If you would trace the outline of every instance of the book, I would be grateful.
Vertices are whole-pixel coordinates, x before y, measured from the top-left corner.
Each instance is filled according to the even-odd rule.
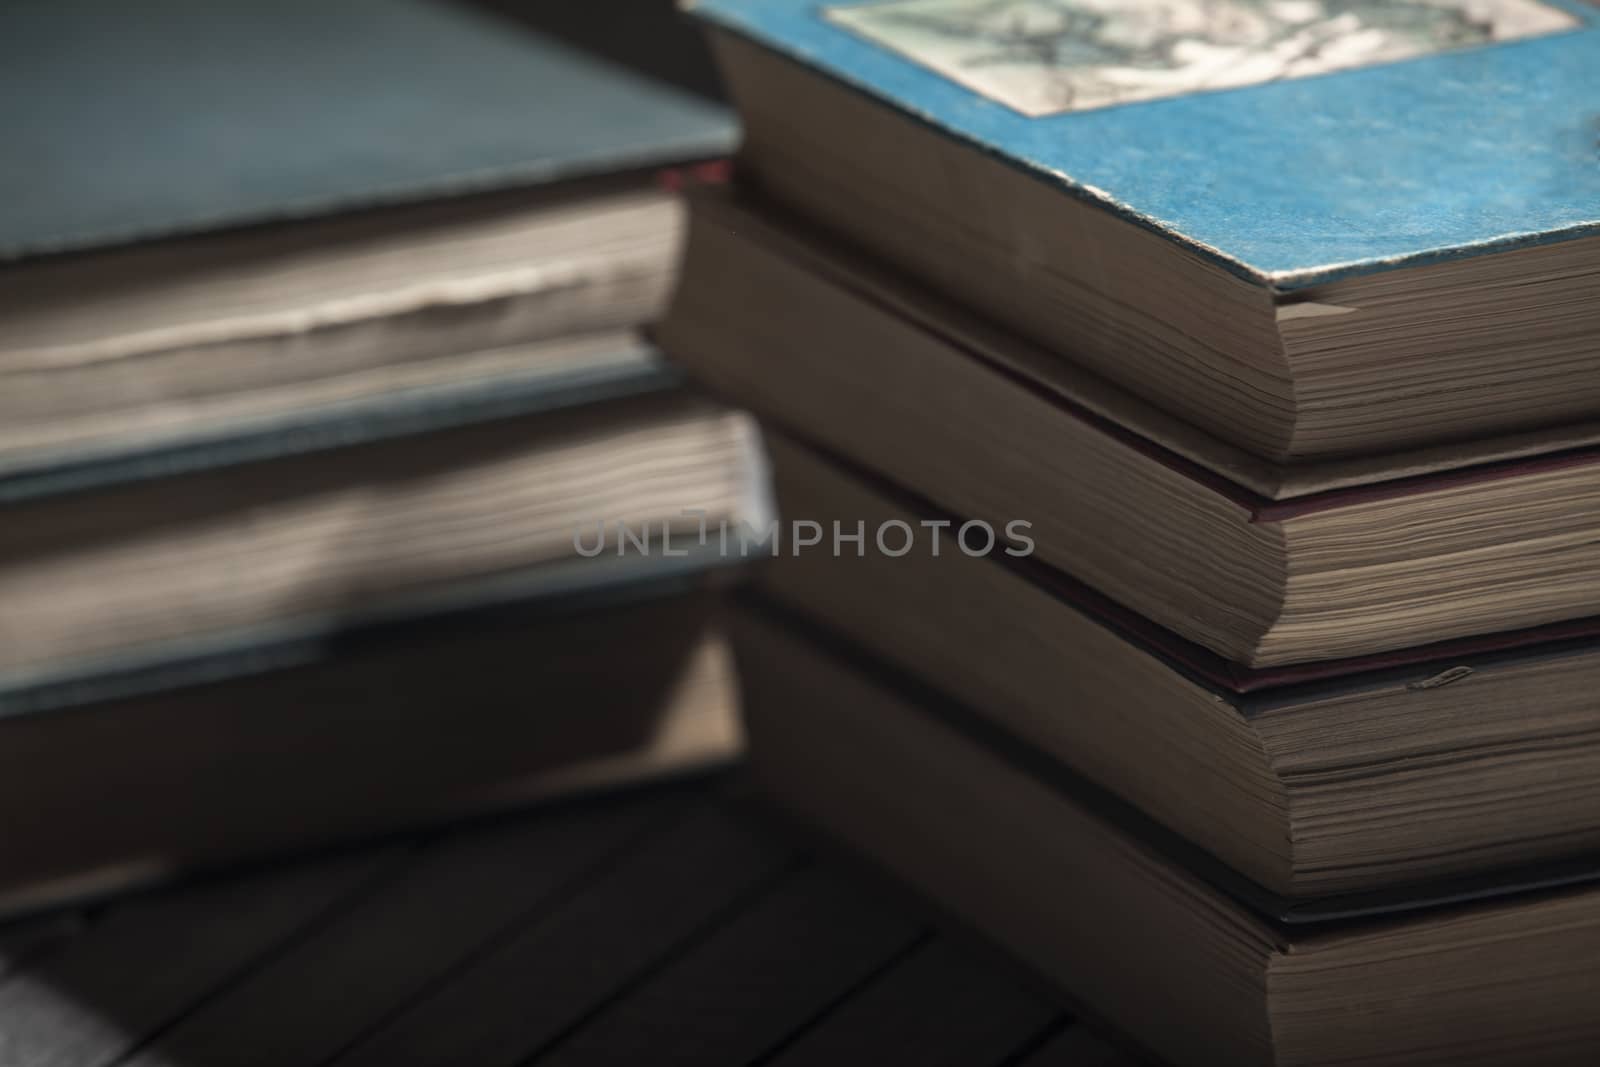
[[[1465,878],[1515,887],[1528,870],[1600,853],[1593,783],[1600,775],[1595,688],[1600,682],[1600,633],[1553,635],[1525,647],[1435,647],[1396,657],[1319,664],[1316,672],[1293,669],[1241,671],[1029,557],[964,552],[952,541],[961,521],[853,466],[772,431],[766,436],[776,495],[789,523],[814,523],[825,533],[818,549],[782,553],[759,570],[758,585],[768,600],[967,706],[995,729],[1107,789],[1295,909],[1359,910],[1377,899],[1452,894]],[[864,535],[862,542],[827,544],[835,532]],[[892,526],[921,533],[908,546]]]
[[[1267,500],[1277,502],[1308,498],[1334,490],[1378,485],[1442,473],[1600,445],[1600,422],[1481,437],[1384,455],[1330,458],[1287,464],[1264,459],[1178,418],[1104,377],[1049,352],[1000,323],[990,321],[839,240],[824,236],[804,219],[745,188],[737,199],[701,186],[694,193],[695,211],[714,226],[744,234],[773,254],[949,341],[978,361],[1001,370],[1067,409],[1109,428],[1121,428]]]
[[[1363,483],[1336,486],[1350,471],[1323,472],[1325,483],[1277,480],[1267,467],[1240,468],[1200,436],[1161,432],[1176,448],[1145,437],[1072,397],[1069,383],[1015,370],[1028,353],[1007,348],[1009,360],[967,343],[966,318],[949,319],[931,298],[912,313],[853,282],[858,264],[834,271],[828,245],[726,196],[705,195],[695,201],[683,281],[659,336],[667,351],[703,383],[787,431],[874,471],[959,517],[1003,527],[1025,521],[1036,557],[1166,628],[1248,669],[1333,660],[1591,618],[1600,612],[1600,544],[1594,537],[1600,486],[1600,451],[1590,446],[1461,467],[1403,458],[1390,470],[1366,469]]]
[[[95,0],[0,11],[0,129],[11,165],[0,165],[0,276],[10,297],[0,336],[0,729],[12,758],[0,910],[34,907],[202,867],[537,799],[692,771],[732,758],[740,748],[731,675],[711,611],[730,570],[698,534],[708,524],[765,521],[769,510],[759,440],[749,418],[692,395],[639,330],[658,315],[674,280],[684,221],[678,186],[728,152],[735,128],[725,109],[529,29],[459,5],[406,0],[261,5],[180,0],[132,9]]]
[[[720,157],[732,146],[733,119],[720,107],[537,33],[455,5],[408,0],[364,0],[332,7],[301,0],[271,6],[182,0],[134,9],[100,0],[60,3],[8,7],[0,16],[0,136],[14,165],[0,168],[0,272],[11,301],[0,334],[0,475],[44,469],[138,448],[163,448],[411,387],[417,380],[469,382],[483,378],[484,362],[457,358],[484,351],[512,374],[519,345],[586,333],[631,328],[656,318],[673,281],[683,210],[661,171]]]
[[[1292,922],[1261,908],[1143,826],[1113,816],[1068,776],[1038,774],[1021,753],[988,743],[964,710],[850,655],[847,644],[782,620],[756,605],[741,614],[735,631],[755,774],[788,809],[966,921],[1166,1061],[1176,1064],[1569,1064],[1580,1061],[1600,1034],[1591,1001],[1600,942],[1600,888],[1591,883],[1357,919],[1345,915]]]
[[[565,562],[580,579],[586,568],[628,553],[667,570],[717,547],[698,540],[701,522],[764,525],[770,508],[759,441],[749,418],[682,392],[651,349],[637,346],[617,356],[606,392],[614,392],[625,364],[636,378],[635,389],[596,400],[588,380],[555,374],[525,412],[417,433],[412,419],[357,429],[354,442],[338,443],[338,425],[321,435],[322,447],[245,460],[192,464],[181,472],[110,482],[83,471],[80,485],[65,481],[6,505],[8,522],[0,533],[0,699],[217,649],[249,648],[307,628],[329,631],[370,619],[411,615],[468,584],[499,600],[516,599],[529,569]]]
[[[729,650],[718,628],[718,589],[729,569],[703,556],[675,572],[636,559],[603,561],[581,577],[553,564],[531,569],[515,601],[498,601],[478,588],[401,618],[288,635],[245,648],[217,649],[0,699],[6,851],[0,862],[0,914],[51,907],[207,870],[538,802],[723,767],[743,751]]]
[[[1251,454],[1285,464],[1389,453],[1486,436],[1594,422],[1600,407],[1592,344],[1600,319],[1592,294],[1600,257],[1592,72],[1600,54],[1600,16],[1591,4],[1566,0],[1401,0],[1395,3],[1148,2],[1112,5],[1089,0],[701,0],[692,9],[705,21],[745,129],[740,170],[753,185],[936,288]]]

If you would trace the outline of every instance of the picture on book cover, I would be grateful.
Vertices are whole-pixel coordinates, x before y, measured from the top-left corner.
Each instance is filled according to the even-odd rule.
[[[1040,116],[1309,76],[1570,30],[1582,24],[1575,14],[1540,0],[881,0],[871,3],[833,6],[824,12],[830,20],[1029,116]]]

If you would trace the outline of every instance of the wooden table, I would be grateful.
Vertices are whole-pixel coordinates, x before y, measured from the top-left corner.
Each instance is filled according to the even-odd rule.
[[[724,780],[712,779],[502,818],[162,889],[0,928],[0,1067],[261,1067],[463,1065],[797,1065],[887,1064],[1055,1067],[1127,1063],[1003,962],[932,927],[915,906],[843,861],[814,854]]]

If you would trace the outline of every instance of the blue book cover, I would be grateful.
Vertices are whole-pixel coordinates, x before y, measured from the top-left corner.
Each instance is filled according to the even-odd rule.
[[[576,346],[566,358],[541,362],[491,376],[393,388],[374,394],[231,420],[220,427],[186,429],[168,437],[90,443],[9,464],[0,460],[0,509],[58,495],[91,492],[115,486],[386,441],[504,419],[525,418],[679,389],[683,375],[643,338],[600,335],[592,345]]]
[[[700,17],[830,75],[940,130],[1166,237],[1252,281],[1287,290],[1382,270],[1600,233],[1600,7],[1584,0],[847,0],[699,0]]]
[[[444,196],[572,179],[725,155],[736,136],[732,117],[714,103],[615,66],[547,37],[453,4],[418,0],[150,0],[20,0],[0,10],[0,260]]]

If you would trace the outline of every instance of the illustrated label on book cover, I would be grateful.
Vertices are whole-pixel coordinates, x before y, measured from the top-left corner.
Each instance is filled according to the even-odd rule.
[[[1539,0],[882,0],[872,3],[834,6],[825,12],[832,21],[1026,115],[1039,116],[1310,76],[1571,30],[1582,24],[1572,13]]]

